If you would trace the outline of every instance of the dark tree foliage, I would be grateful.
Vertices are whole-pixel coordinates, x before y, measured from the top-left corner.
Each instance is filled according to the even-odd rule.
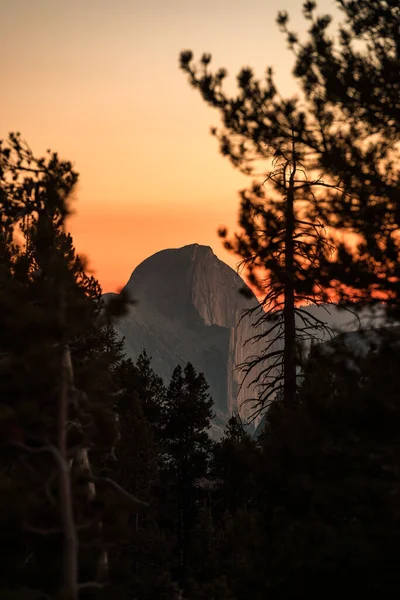
[[[338,5],[344,18],[336,36],[329,33],[330,15],[316,15],[316,2],[305,2],[304,7],[305,18],[310,22],[308,39],[302,44],[288,28],[288,15],[282,12],[278,19],[296,56],[294,74],[300,85],[306,102],[312,109],[322,140],[314,145],[320,161],[328,172],[342,180],[343,193],[332,197],[327,210],[333,222],[356,235],[354,242],[358,242],[356,253],[342,245],[339,264],[347,265],[346,285],[355,287],[364,303],[384,295],[396,312],[399,279],[398,266],[399,241],[398,232],[400,222],[399,203],[399,180],[398,155],[400,136],[399,72],[400,68],[399,35],[399,7],[396,1],[369,1],[337,0]]]
[[[2,145],[0,154],[2,207],[0,215],[0,315],[0,377],[2,453],[1,459],[2,517],[6,539],[10,540],[10,563],[2,563],[0,586],[18,594],[19,587],[38,591],[37,595],[61,593],[75,600],[81,589],[98,586],[106,575],[106,550],[115,539],[112,523],[116,511],[123,512],[122,497],[131,504],[136,500],[117,488],[112,481],[99,477],[90,461],[91,452],[108,453],[115,441],[117,424],[113,408],[114,396],[113,370],[121,359],[121,345],[100,324],[102,309],[100,288],[95,279],[86,275],[84,262],[76,255],[71,238],[65,231],[65,219],[69,212],[68,198],[78,177],[69,164],[59,161],[57,155],[49,153],[49,159],[35,159],[18,136],[10,136],[9,145]]]
[[[400,586],[397,566],[399,555],[398,471],[399,441],[398,427],[399,415],[397,362],[399,350],[397,331],[356,361],[340,358],[332,364],[332,354],[326,346],[314,352],[306,370],[299,404],[290,410],[278,404],[270,409],[262,442],[266,507],[266,525],[271,598],[295,598],[312,594],[334,599],[344,588],[351,594],[368,598],[391,596]]]
[[[208,391],[208,386],[202,373],[197,373],[189,362],[183,370],[179,365],[175,369],[166,393],[163,435],[163,443],[164,459],[166,463],[164,476],[167,480],[173,494],[170,498],[173,503],[173,519],[171,525],[175,527],[177,544],[176,551],[178,557],[176,574],[180,584],[184,585],[190,560],[191,546],[191,530],[194,522],[195,506],[195,482],[206,475],[212,443],[208,433],[213,415],[212,408],[213,403]]]
[[[159,522],[160,505],[159,501],[160,487],[160,471],[162,467],[162,450],[160,442],[160,434],[163,424],[163,414],[166,391],[161,379],[152,371],[150,359],[144,351],[139,357],[135,364],[129,359],[122,361],[115,371],[115,378],[118,389],[116,411],[119,417],[119,434],[112,458],[107,465],[108,474],[130,493],[141,498],[147,504],[134,508],[124,524],[124,542],[110,553],[110,577],[112,585],[105,591],[104,598],[114,598],[116,593],[124,598],[137,597],[151,599],[165,598],[172,599],[174,595],[174,589],[167,567],[170,559],[171,545],[168,533],[161,529]]]
[[[188,75],[190,83],[199,90],[206,102],[220,111],[223,125],[221,131],[213,130],[220,142],[221,152],[230,158],[234,165],[246,173],[253,173],[253,163],[258,164],[277,154],[286,154],[293,134],[297,151],[306,171],[314,181],[323,176],[323,182],[333,187],[322,189],[318,196],[318,213],[322,222],[330,226],[330,230],[347,234],[346,238],[335,236],[336,253],[320,273],[319,280],[336,291],[336,295],[342,302],[355,301],[365,304],[386,298],[395,304],[398,292],[399,171],[398,166],[399,116],[398,75],[400,68],[398,50],[398,2],[356,2],[337,1],[345,15],[345,22],[340,26],[337,41],[327,33],[331,19],[328,15],[316,16],[314,2],[304,3],[304,13],[310,24],[308,41],[301,45],[296,35],[287,29],[288,17],[285,13],[279,15],[278,22],[287,34],[289,45],[294,49],[297,59],[294,74],[301,88],[301,96],[287,99],[281,97],[274,83],[272,70],[268,69],[264,80],[257,80],[250,68],[243,68],[237,78],[239,92],[231,97],[225,92],[222,84],[227,72],[223,69],[210,72],[211,55],[203,55],[199,66],[193,65],[191,51],[181,53],[181,66]]]
[[[291,38],[296,57],[295,75],[301,83],[307,98],[322,102],[328,107],[338,106],[349,121],[359,123],[360,131],[368,135],[373,133],[385,138],[398,140],[400,131],[400,108],[399,99],[400,85],[398,76],[400,55],[399,34],[399,7],[396,0],[338,0],[337,4],[344,18],[339,27],[338,35],[335,40],[327,33],[331,19],[328,15],[316,16],[317,2],[307,2],[302,5],[305,17],[310,23],[308,40],[301,44],[294,33],[288,31],[288,15],[284,13],[279,14],[278,23]]]
[[[8,548],[0,570],[1,597],[46,599],[59,594],[62,598],[127,597],[178,599],[176,580],[183,577],[179,559],[180,551],[188,562],[191,531],[202,522],[197,480],[206,477],[212,444],[208,434],[213,406],[204,377],[187,364],[180,389],[172,384],[167,392],[160,378],[152,371],[149,358],[144,352],[135,364],[123,358],[123,345],[112,326],[112,315],[124,313],[127,299],[122,297],[114,307],[104,307],[98,282],[85,273],[85,263],[75,252],[71,236],[65,230],[65,220],[69,213],[68,196],[77,178],[69,163],[61,163],[53,153],[45,160],[36,160],[18,136],[11,136],[9,146],[1,145],[1,167],[2,211],[0,225],[0,381],[1,393],[0,422],[2,445],[0,472],[2,548]],[[183,533],[181,546],[177,545],[178,532]]]
[[[223,92],[221,74],[217,73],[214,78],[208,74],[209,57],[203,57],[200,72],[192,65],[190,53],[181,53],[181,66],[188,73],[191,84],[200,90],[207,102],[220,109],[226,129],[220,136],[222,153],[230,156],[234,165],[249,173],[254,160],[273,159],[273,168],[263,184],[253,183],[252,189],[242,191],[239,221],[241,232],[225,243],[225,247],[240,256],[246,275],[262,296],[262,311],[257,320],[258,332],[253,340],[264,344],[260,355],[250,356],[243,366],[244,382],[249,375],[258,388],[257,415],[280,393],[286,403],[295,403],[297,387],[297,348],[301,342],[312,340],[316,331],[326,329],[321,321],[298,305],[306,303],[317,304],[328,300],[328,276],[333,246],[327,238],[320,216],[321,191],[335,189],[335,184],[324,181],[322,169],[308,176],[307,169],[310,164],[307,147],[298,133],[305,126],[304,119],[296,114],[295,103],[289,101],[284,109],[284,126],[275,115],[276,93],[271,79],[267,81],[266,88],[262,89],[249,70],[243,70],[238,78],[239,97],[230,101]],[[228,232],[222,229],[219,234],[225,238]],[[259,139],[261,127],[264,133]]]
[[[238,413],[231,415],[222,438],[215,446],[213,452],[212,473],[217,482],[217,489],[214,495],[214,509],[220,503],[220,516],[227,512],[233,516],[244,507],[252,506],[256,494],[255,485],[255,476],[258,466],[258,453],[256,441],[247,433]]]
[[[146,505],[133,509],[125,525],[125,541],[110,553],[110,585],[102,597],[114,597],[116,591],[124,598],[137,597],[154,600],[161,598],[172,600],[177,597],[178,587],[190,589],[199,576],[205,546],[211,543],[211,538],[203,527],[208,522],[204,517],[203,503],[207,495],[203,485],[208,476],[212,445],[208,432],[212,416],[212,403],[204,377],[189,364],[184,368],[176,367],[167,389],[153,370],[150,359],[144,351],[135,364],[128,360],[123,360],[114,372],[118,389],[116,408],[119,418],[119,438],[112,458],[107,464],[106,473],[131,494],[144,500]],[[206,510],[212,509],[208,502]]]
[[[255,415],[262,411],[280,394],[286,403],[292,403],[296,400],[298,351],[302,343],[312,341],[316,335],[322,336],[330,332],[324,323],[305,309],[304,304],[318,304],[329,299],[327,291],[321,283],[323,268],[329,261],[332,248],[325,235],[323,223],[316,216],[314,188],[323,185],[321,181],[308,181],[297,154],[296,145],[293,136],[290,154],[280,156],[268,178],[270,186],[267,192],[260,186],[254,183],[251,191],[242,191],[239,223],[242,229],[233,239],[225,242],[225,247],[239,255],[249,280],[263,296],[261,303],[263,309],[261,313],[258,306],[248,311],[257,314],[256,324],[258,331],[251,341],[264,344],[262,354],[250,357],[243,365],[244,381],[256,371],[253,383],[257,383],[259,394]],[[226,231],[221,231],[222,236],[226,237]]]
[[[160,442],[164,425],[165,399],[166,389],[162,380],[151,368],[151,360],[145,350],[139,355],[136,365],[137,370],[140,375],[140,379],[141,383],[139,387],[141,394],[143,410],[150,427],[152,428],[154,438],[158,442]]]
[[[49,150],[46,158],[36,158],[27,144],[22,139],[19,133],[11,133],[7,141],[0,141],[0,205],[2,214],[15,220],[35,212],[39,214],[44,210],[54,218],[58,224],[62,224],[70,212],[70,205],[69,201],[71,193],[78,180],[78,174],[74,171],[71,162],[60,160],[57,153]]]
[[[397,563],[399,526],[398,503],[399,410],[398,403],[398,329],[390,329],[384,342],[381,336],[359,333],[361,342],[376,339],[377,344],[365,349],[357,358],[347,342],[341,338],[314,348],[305,368],[297,405],[274,404],[267,414],[265,428],[259,440],[250,439],[237,415],[232,416],[221,440],[205,451],[202,442],[199,447],[202,458],[192,475],[192,486],[186,496],[183,489],[184,457],[189,455],[188,433],[191,421],[183,417],[204,412],[183,407],[184,374],[180,368],[175,370],[168,392],[163,398],[165,413],[161,419],[166,433],[169,418],[172,422],[157,453],[150,431],[155,431],[143,416],[143,404],[122,393],[120,410],[125,419],[113,475],[121,470],[121,480],[132,492],[141,493],[150,505],[139,511],[139,519],[131,518],[126,545],[110,557],[112,585],[107,592],[128,599],[134,594],[142,598],[177,598],[172,582],[181,576],[179,542],[189,538],[185,580],[180,582],[184,597],[193,600],[209,597],[244,600],[250,596],[256,600],[316,596],[334,598],[344,590],[366,598],[389,597],[399,590]],[[144,399],[150,386],[148,380],[144,385],[132,385],[131,392]],[[131,382],[142,374],[131,363]],[[167,397],[173,402],[168,409]]]

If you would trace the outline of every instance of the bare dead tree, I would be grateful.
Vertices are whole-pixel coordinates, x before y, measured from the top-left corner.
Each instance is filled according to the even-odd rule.
[[[242,257],[240,267],[261,296],[260,306],[254,306],[244,313],[252,318],[252,324],[256,333],[248,342],[248,347],[252,349],[248,359],[238,367],[243,371],[242,386],[250,386],[256,389],[257,396],[248,400],[253,406],[253,419],[268,407],[271,401],[279,397],[289,405],[296,401],[300,362],[304,345],[333,334],[326,322],[310,312],[306,305],[320,305],[331,301],[326,287],[330,262],[334,253],[334,246],[317,214],[318,198],[315,193],[315,189],[327,186],[321,177],[309,180],[297,151],[295,135],[292,131],[291,146],[275,155],[273,169],[261,186],[255,183],[250,191],[242,191],[239,223],[242,230],[231,239],[227,239],[227,230],[220,230],[221,237],[225,238],[225,247]]]

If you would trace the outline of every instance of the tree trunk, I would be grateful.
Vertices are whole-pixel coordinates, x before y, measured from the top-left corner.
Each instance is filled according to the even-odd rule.
[[[178,491],[178,535],[179,557],[179,582],[180,586],[184,586],[185,576],[185,551],[184,547],[185,541],[185,526],[184,503],[184,484],[181,480],[179,484],[180,489]]]
[[[68,392],[72,378],[72,369],[70,353],[68,347],[63,348],[62,363],[61,388],[59,403],[58,425],[59,475],[59,492],[60,514],[62,526],[64,542],[63,553],[63,576],[62,589],[64,594],[71,600],[78,600],[78,540],[73,511],[73,501],[71,485],[71,478],[70,467],[67,452]]]
[[[295,227],[294,204],[294,193],[296,166],[295,150],[293,146],[292,168],[287,190],[285,244],[285,273],[284,296],[284,352],[283,357],[284,379],[284,402],[287,404],[294,404],[296,399],[296,335],[295,312],[295,299],[294,278],[295,274],[294,255],[294,239]]]
[[[66,294],[64,282],[60,280],[59,285],[60,294],[59,319],[61,338],[60,348],[61,352],[60,387],[57,428],[58,442],[59,496],[61,526],[63,533],[63,551],[62,564],[63,568],[62,581],[62,592],[70,600],[78,600],[79,590],[78,583],[79,573],[78,558],[79,544],[75,521],[73,505],[73,494],[71,478],[71,463],[68,453],[68,438],[69,404],[69,395],[73,382],[73,369],[71,355],[66,336]]]
[[[181,587],[184,587],[186,580],[188,560],[190,548],[190,528],[191,526],[190,511],[191,491],[190,476],[188,472],[188,459],[184,458],[181,470],[181,475],[179,497],[179,521],[178,526],[180,561],[179,583]]]

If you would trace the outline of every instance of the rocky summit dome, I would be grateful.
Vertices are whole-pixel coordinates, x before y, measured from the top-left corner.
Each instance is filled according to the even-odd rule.
[[[250,406],[242,401],[252,396],[252,391],[245,388],[239,390],[242,375],[236,367],[245,360],[250,352],[245,342],[255,334],[249,316],[240,320],[243,310],[259,304],[254,296],[247,299],[239,290],[247,286],[238,274],[215,255],[210,247],[197,244],[193,244],[180,248],[163,250],[151,256],[135,268],[125,288],[138,303],[130,308],[129,314],[118,322],[116,328],[125,339],[126,352],[134,361],[143,349],[151,356],[153,369],[167,382],[177,364],[185,365],[189,360],[197,370],[203,372],[209,384],[217,415],[216,422],[222,424],[234,410],[238,410],[244,418],[250,413]]]
[[[242,373],[238,367],[251,356],[262,356],[266,342],[248,343],[260,329],[253,326],[261,314],[261,307],[255,297],[238,274],[215,255],[210,247],[197,244],[192,244],[181,248],[162,250],[142,262],[133,272],[126,286],[131,297],[138,302],[130,308],[128,315],[117,322],[116,329],[125,339],[126,354],[135,361],[144,348],[151,358],[154,370],[168,383],[175,366],[191,362],[197,370],[204,373],[210,388],[216,414],[215,427],[221,429],[232,412],[237,410],[245,421],[252,413],[253,405],[243,401],[257,397],[257,391],[253,385],[241,385]],[[355,320],[354,314],[341,311],[333,305],[311,306],[301,308],[330,326],[333,333],[352,331],[361,325],[365,328],[378,326],[382,318],[381,311],[365,308]],[[249,383],[267,366],[260,364],[249,377]],[[315,330],[316,340],[326,341],[325,333]],[[250,308],[255,308],[254,314],[243,316],[243,312]],[[239,292],[242,288],[247,288],[249,299]],[[278,342],[271,350],[281,348]],[[252,424],[257,427],[257,420]]]

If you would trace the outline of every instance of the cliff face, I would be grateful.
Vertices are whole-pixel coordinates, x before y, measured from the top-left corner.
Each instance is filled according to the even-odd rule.
[[[221,426],[236,408],[244,419],[251,411],[249,404],[243,404],[243,400],[253,396],[253,391],[245,387],[239,390],[242,375],[236,367],[250,355],[250,347],[245,344],[255,333],[250,323],[255,319],[246,316],[240,321],[242,310],[259,305],[254,296],[248,300],[238,291],[246,285],[238,274],[215,256],[210,247],[194,244],[180,248],[161,251],[147,259],[135,269],[125,288],[137,302],[130,310],[128,315],[117,323],[117,329],[125,339],[127,355],[134,360],[144,348],[152,358],[153,368],[167,383],[176,364],[184,365],[190,360],[198,371],[203,372],[209,384],[217,415],[216,424]]]
[[[244,420],[252,414],[252,404],[243,402],[258,395],[254,387],[245,385],[240,389],[242,374],[238,367],[251,356],[261,355],[267,340],[258,345],[247,343],[257,332],[252,325],[262,313],[255,296],[248,299],[238,292],[246,285],[237,273],[214,255],[210,247],[193,244],[182,248],[163,250],[143,261],[133,272],[126,286],[131,297],[137,301],[127,316],[117,322],[116,328],[121,336],[125,337],[125,351],[135,361],[144,348],[152,359],[153,368],[167,384],[176,365],[191,362],[197,370],[204,373],[209,385],[216,412],[215,426],[221,430],[231,412],[238,410]],[[334,306],[308,306],[305,310],[330,326],[335,333],[357,329],[360,323],[364,328],[378,325],[382,319],[380,312],[365,310],[360,313],[358,322],[351,313],[341,311]],[[329,339],[328,333],[314,332],[321,342]],[[253,316],[243,315],[243,311],[255,306],[256,310]],[[249,381],[254,380],[263,366],[252,371]],[[271,349],[280,349],[280,344],[276,343]],[[258,420],[253,425],[257,428]]]

